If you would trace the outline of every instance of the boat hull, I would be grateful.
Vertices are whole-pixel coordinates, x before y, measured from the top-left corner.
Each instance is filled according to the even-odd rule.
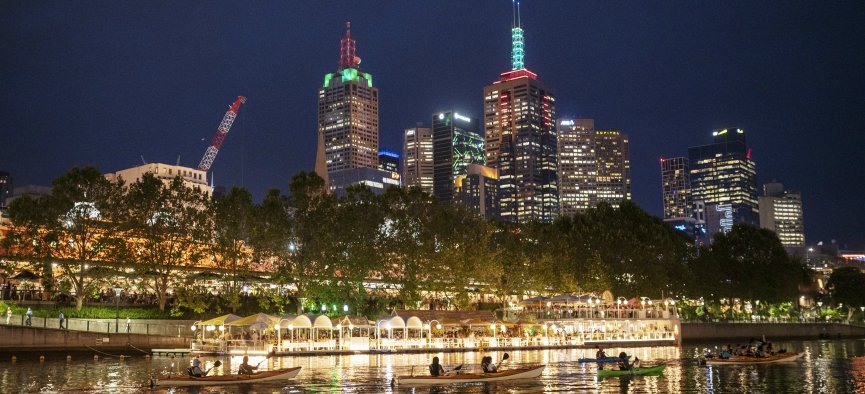
[[[761,358],[751,357],[734,357],[727,359],[712,358],[706,360],[706,364],[711,365],[733,365],[756,364],[763,364],[787,362],[794,361],[802,357],[805,353],[799,352],[797,353],[789,353]]]
[[[539,377],[542,373],[545,367],[544,365],[508,370],[496,373],[482,373],[478,374],[474,373],[459,374],[435,377],[431,376],[401,376],[397,378],[397,382],[402,385],[434,385],[464,383],[491,382],[513,380],[530,379]]]
[[[239,384],[248,384],[271,381],[292,379],[298,375],[302,367],[295,367],[271,371],[262,372],[252,375],[235,375],[213,376],[197,378],[193,377],[177,377],[160,379],[156,378],[152,378],[150,382],[151,387],[169,386],[174,387],[201,386],[215,386]]]
[[[620,370],[616,369],[606,370],[598,370],[598,377],[610,377],[623,376],[642,375],[646,375],[657,374],[662,373],[666,366],[665,364],[655,366],[651,367],[635,368],[631,370]]]

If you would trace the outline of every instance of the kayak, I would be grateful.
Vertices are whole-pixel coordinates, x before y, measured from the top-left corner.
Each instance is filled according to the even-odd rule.
[[[622,360],[621,358],[615,357],[609,357],[600,359],[592,358],[579,358],[578,361],[580,363],[616,363]],[[628,356],[624,359],[626,360],[630,359],[631,356]]]
[[[198,377],[182,376],[166,378],[151,378],[150,383],[150,387],[165,386],[198,386],[240,384],[246,384],[270,381],[291,379],[298,375],[302,367],[295,367],[257,373],[250,375],[231,375]]]
[[[665,364],[659,364],[659,365],[648,367],[634,368],[631,370],[620,370],[616,369],[604,370],[598,370],[598,377],[613,377],[620,376],[643,375],[647,375],[658,374],[662,373],[666,366]]]
[[[441,384],[464,383],[487,382],[526,379],[536,378],[541,375],[545,367],[544,365],[538,365],[522,368],[510,369],[494,373],[465,373],[442,376],[399,376],[396,381],[398,384],[407,385],[426,385]]]
[[[763,364],[795,361],[805,354],[802,352],[795,352],[791,353],[784,353],[766,357],[761,357],[735,356],[727,359],[713,358],[706,359],[706,364],[713,365],[726,365],[730,364],[734,365],[747,364]]]

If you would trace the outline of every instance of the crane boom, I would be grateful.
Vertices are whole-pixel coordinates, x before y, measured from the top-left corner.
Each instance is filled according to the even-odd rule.
[[[246,96],[238,96],[232,105],[231,105],[221,121],[210,145],[207,149],[198,167],[199,170],[208,171],[214,161],[217,154],[237,115],[237,112],[241,104],[246,102]]]

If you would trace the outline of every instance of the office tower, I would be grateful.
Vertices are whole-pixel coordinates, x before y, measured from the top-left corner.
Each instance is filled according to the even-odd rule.
[[[335,72],[326,74],[318,98],[318,142],[315,171],[327,181],[331,172],[356,168],[378,168],[379,131],[379,101],[377,88],[373,87],[372,76],[360,70],[360,58],[356,56],[356,42],[350,35],[350,21],[346,26],[346,36],[341,41],[339,69]]]
[[[404,159],[403,170],[403,179],[405,187],[418,187],[428,194],[433,194],[433,151],[432,128],[424,127],[419,123],[415,128],[406,129],[404,133],[403,154]]]
[[[615,130],[595,130],[595,152],[597,163],[597,174],[596,193],[597,203],[605,202],[617,208],[623,200],[631,200],[631,188],[629,146],[629,138],[625,133]]]
[[[457,177],[467,175],[467,165],[472,164],[483,164],[485,159],[484,154],[484,142],[479,133],[479,123],[477,119],[466,116],[454,111],[447,111],[432,115],[433,161],[433,193],[435,197],[444,202],[450,202],[454,201],[455,184]]]
[[[689,157],[692,201],[700,201],[705,202],[707,222],[710,237],[717,231],[729,232],[734,223],[745,223],[757,226],[759,220],[756,187],[756,171],[755,164],[751,157],[751,150],[747,148],[744,130],[731,128],[713,132],[713,143],[689,148]]]
[[[465,206],[470,210],[479,214],[486,218],[497,218],[497,185],[498,175],[496,169],[477,164],[469,164],[466,169],[467,173],[465,176],[459,176],[456,180],[456,200]]]
[[[596,130],[592,119],[559,118],[557,122],[558,154],[558,169],[561,215],[573,215],[595,206],[602,201],[615,207],[619,207],[621,200],[631,200],[631,190],[629,148],[629,141],[627,135],[619,131]]]
[[[538,80],[537,74],[525,69],[524,62],[523,28],[515,8],[514,24],[511,31],[512,41],[512,69],[501,74],[499,79],[484,88],[484,117],[486,165],[498,171],[498,213],[501,220],[514,222],[551,221],[558,215],[559,210],[556,154],[557,146],[555,123],[555,94]]]
[[[689,218],[693,217],[693,203],[691,199],[690,184],[690,170],[688,158],[684,157],[660,158],[664,214],[664,219]]]
[[[400,155],[397,153],[392,151],[381,149],[378,156],[378,168],[382,170],[393,172],[399,172],[400,160]]]
[[[595,155],[594,119],[580,119],[562,118],[557,121],[558,167],[560,211],[561,215],[572,216],[596,205],[597,161]]]
[[[783,246],[791,253],[802,252],[805,244],[803,214],[801,193],[785,190],[782,183],[773,182],[763,185],[764,195],[759,197],[760,227],[774,231],[777,234]]]
[[[12,178],[10,173],[4,171],[0,171],[0,207],[5,207],[7,198],[12,196],[13,185]]]

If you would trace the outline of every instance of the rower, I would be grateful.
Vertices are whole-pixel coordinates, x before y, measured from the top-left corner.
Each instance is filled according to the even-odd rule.
[[[239,366],[238,370],[238,374],[241,375],[252,375],[256,372],[253,371],[259,367],[255,366],[251,366],[248,362],[250,357],[244,355],[242,364]]]
[[[607,357],[602,346],[598,346],[598,350],[596,353],[596,359],[598,366],[598,370],[603,370],[603,360]]]
[[[196,357],[192,362],[192,367],[188,368],[187,369],[187,373],[188,372],[190,376],[197,377],[201,377],[206,376],[206,372],[202,371],[200,367],[200,363],[201,363],[198,357],[196,355]]]
[[[442,366],[439,362],[439,358],[437,356],[432,359],[432,364],[429,365],[430,374],[435,377],[438,376],[444,376],[445,372]]]

